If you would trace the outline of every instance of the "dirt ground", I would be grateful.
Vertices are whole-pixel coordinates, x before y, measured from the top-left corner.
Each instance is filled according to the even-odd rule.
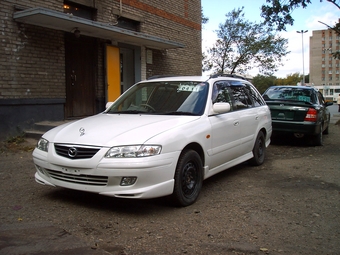
[[[267,151],[266,163],[259,167],[252,167],[246,164],[232,168],[205,181],[200,197],[194,205],[183,208],[172,207],[166,198],[147,200],[127,200],[101,196],[93,194],[43,186],[34,182],[34,170],[31,154],[31,148],[29,144],[16,141],[0,145],[0,224],[47,221],[86,241],[94,249],[103,249],[109,254],[143,254],[147,255],[168,254],[300,254],[332,255],[340,253],[340,126],[332,124],[328,135],[324,137],[324,146],[320,147],[309,146],[303,141],[286,138],[274,140]]]

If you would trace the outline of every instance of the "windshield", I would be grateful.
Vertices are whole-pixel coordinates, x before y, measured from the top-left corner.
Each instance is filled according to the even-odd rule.
[[[201,115],[203,114],[207,98],[208,90],[208,83],[189,81],[169,81],[165,82],[154,82],[140,83],[134,86],[121,96],[105,113],[122,113],[133,114],[138,113],[153,114],[196,115]]]
[[[295,101],[311,103],[315,103],[316,99],[315,95],[311,89],[308,89],[296,87],[297,88],[291,87],[274,87],[270,88],[264,93],[263,98],[266,100],[280,100]]]

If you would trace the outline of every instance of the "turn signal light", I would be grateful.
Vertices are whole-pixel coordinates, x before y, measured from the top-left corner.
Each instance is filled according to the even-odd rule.
[[[316,122],[317,120],[317,114],[318,114],[317,110],[313,109],[314,108],[309,108],[304,120],[305,121]]]

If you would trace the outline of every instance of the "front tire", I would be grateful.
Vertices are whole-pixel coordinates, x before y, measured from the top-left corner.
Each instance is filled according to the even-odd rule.
[[[253,158],[249,160],[249,163],[254,166],[258,166],[263,164],[265,159],[266,149],[265,141],[265,137],[262,131],[260,131],[257,136],[253,149]]]
[[[202,161],[200,157],[196,151],[191,150],[187,150],[182,153],[179,159],[176,169],[174,179],[175,179],[174,190],[172,197],[174,203],[178,206],[187,206],[193,204],[197,199],[200,193],[202,187],[203,179],[203,170]]]

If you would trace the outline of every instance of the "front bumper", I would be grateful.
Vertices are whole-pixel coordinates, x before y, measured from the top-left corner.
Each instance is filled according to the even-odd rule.
[[[164,196],[172,194],[174,185],[174,175],[178,157],[179,157],[179,152],[168,153],[150,157],[140,158],[120,158],[108,159],[103,157],[107,149],[100,151],[92,159],[78,160],[73,160],[61,157],[52,152],[48,153],[35,149],[33,153],[33,160],[37,171],[35,175],[35,180],[41,184],[72,189],[77,190],[91,192],[114,197],[137,198],[152,198]],[[127,186],[121,186],[121,181],[123,177],[136,177],[137,179],[133,185]]]

